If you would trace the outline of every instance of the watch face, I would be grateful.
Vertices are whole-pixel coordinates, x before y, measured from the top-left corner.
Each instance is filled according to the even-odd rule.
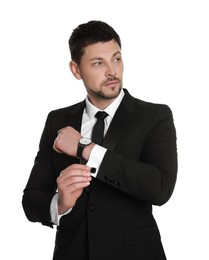
[[[92,140],[91,142],[91,139],[87,138],[81,138],[79,142],[81,144],[86,146],[87,145],[91,144]]]

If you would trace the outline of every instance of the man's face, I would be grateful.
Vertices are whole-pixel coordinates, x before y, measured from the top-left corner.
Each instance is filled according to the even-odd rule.
[[[111,103],[119,94],[122,87],[123,65],[120,49],[119,45],[113,40],[106,43],[101,42],[87,46],[81,59],[80,65],[78,67],[79,72],[80,76],[83,81],[89,96],[90,101],[96,106],[99,102],[107,102],[107,104]]]

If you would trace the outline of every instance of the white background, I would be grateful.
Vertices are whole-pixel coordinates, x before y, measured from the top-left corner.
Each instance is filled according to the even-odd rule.
[[[54,242],[55,230],[45,227],[38,223],[32,223],[27,220],[23,212],[21,204],[22,192],[27,181],[38,147],[40,137],[48,112],[54,109],[70,105],[85,98],[85,90],[81,81],[77,81],[71,74],[68,68],[70,58],[67,41],[72,31],[78,24],[94,19],[104,20],[115,28],[121,37],[122,43],[122,50],[125,67],[124,78],[124,85],[132,95],[141,99],[158,103],[164,103],[170,106],[173,112],[178,138],[178,149],[179,165],[178,178],[175,191],[169,202],[161,207],[154,207],[154,214],[159,226],[168,260],[209,260],[208,242],[209,224],[208,159],[209,108],[208,104],[209,70],[209,14],[208,1],[163,0],[145,1],[111,1],[85,0],[81,1],[29,0],[0,0],[0,113],[1,161],[0,165],[1,187],[0,191],[1,205],[1,212],[0,216],[1,226],[0,234],[1,242],[0,259],[19,259],[24,260],[51,259]]]

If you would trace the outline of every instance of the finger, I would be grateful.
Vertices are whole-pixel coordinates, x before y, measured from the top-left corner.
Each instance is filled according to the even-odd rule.
[[[58,191],[62,191],[68,193],[72,193],[79,190],[84,188],[90,185],[90,178],[89,180],[85,180],[85,181],[70,183],[72,184],[62,187],[62,186],[58,188]]]
[[[90,172],[91,168],[88,166],[80,164],[73,164],[71,165],[63,170],[64,171],[61,171],[60,175],[67,174],[77,175],[79,172],[80,170],[82,175],[82,172],[84,176],[86,172]]]
[[[68,174],[60,175],[57,179],[57,184],[58,186],[62,186],[65,187],[70,185],[74,183],[90,181],[91,180],[91,176],[89,172],[85,173],[86,174],[81,174],[79,170],[79,174],[75,175]]]
[[[72,193],[82,189],[89,186],[90,185],[90,181],[86,181],[88,182],[76,183],[72,184],[74,185],[69,186],[69,192]]]
[[[84,188],[90,185],[90,183],[91,179],[86,179],[88,180],[82,181],[71,183],[69,185],[65,183],[60,183],[62,184],[58,185],[58,191],[59,193],[65,195],[63,196],[67,196],[75,192],[78,192],[80,189],[80,191]]]
[[[58,145],[58,141],[60,140],[61,130],[59,130],[58,133],[58,135],[55,139],[53,145],[53,149],[57,152],[63,152],[57,147]]]
[[[64,182],[66,182],[68,185],[70,181],[72,183],[74,181],[79,179],[72,179],[73,177],[87,178],[91,176],[90,171],[90,167],[82,165],[76,164],[75,164],[71,166],[73,167],[69,167],[62,171],[60,175],[57,179],[57,184],[60,185]]]
[[[64,153],[59,149],[58,150],[56,143],[57,145],[57,139],[56,138],[53,145],[53,149],[57,152],[60,153]]]
[[[61,187],[64,187],[62,188],[67,187],[76,183],[88,182],[91,181],[92,177],[90,176],[75,176],[77,177],[72,177],[65,179],[58,179],[57,182],[59,187],[63,186]]]

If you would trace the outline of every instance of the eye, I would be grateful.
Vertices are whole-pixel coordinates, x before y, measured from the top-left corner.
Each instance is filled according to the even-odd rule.
[[[121,57],[116,57],[114,60],[115,63],[119,63],[117,62],[121,61]]]
[[[102,62],[101,61],[97,61],[93,63],[93,66],[98,66],[102,65]]]

